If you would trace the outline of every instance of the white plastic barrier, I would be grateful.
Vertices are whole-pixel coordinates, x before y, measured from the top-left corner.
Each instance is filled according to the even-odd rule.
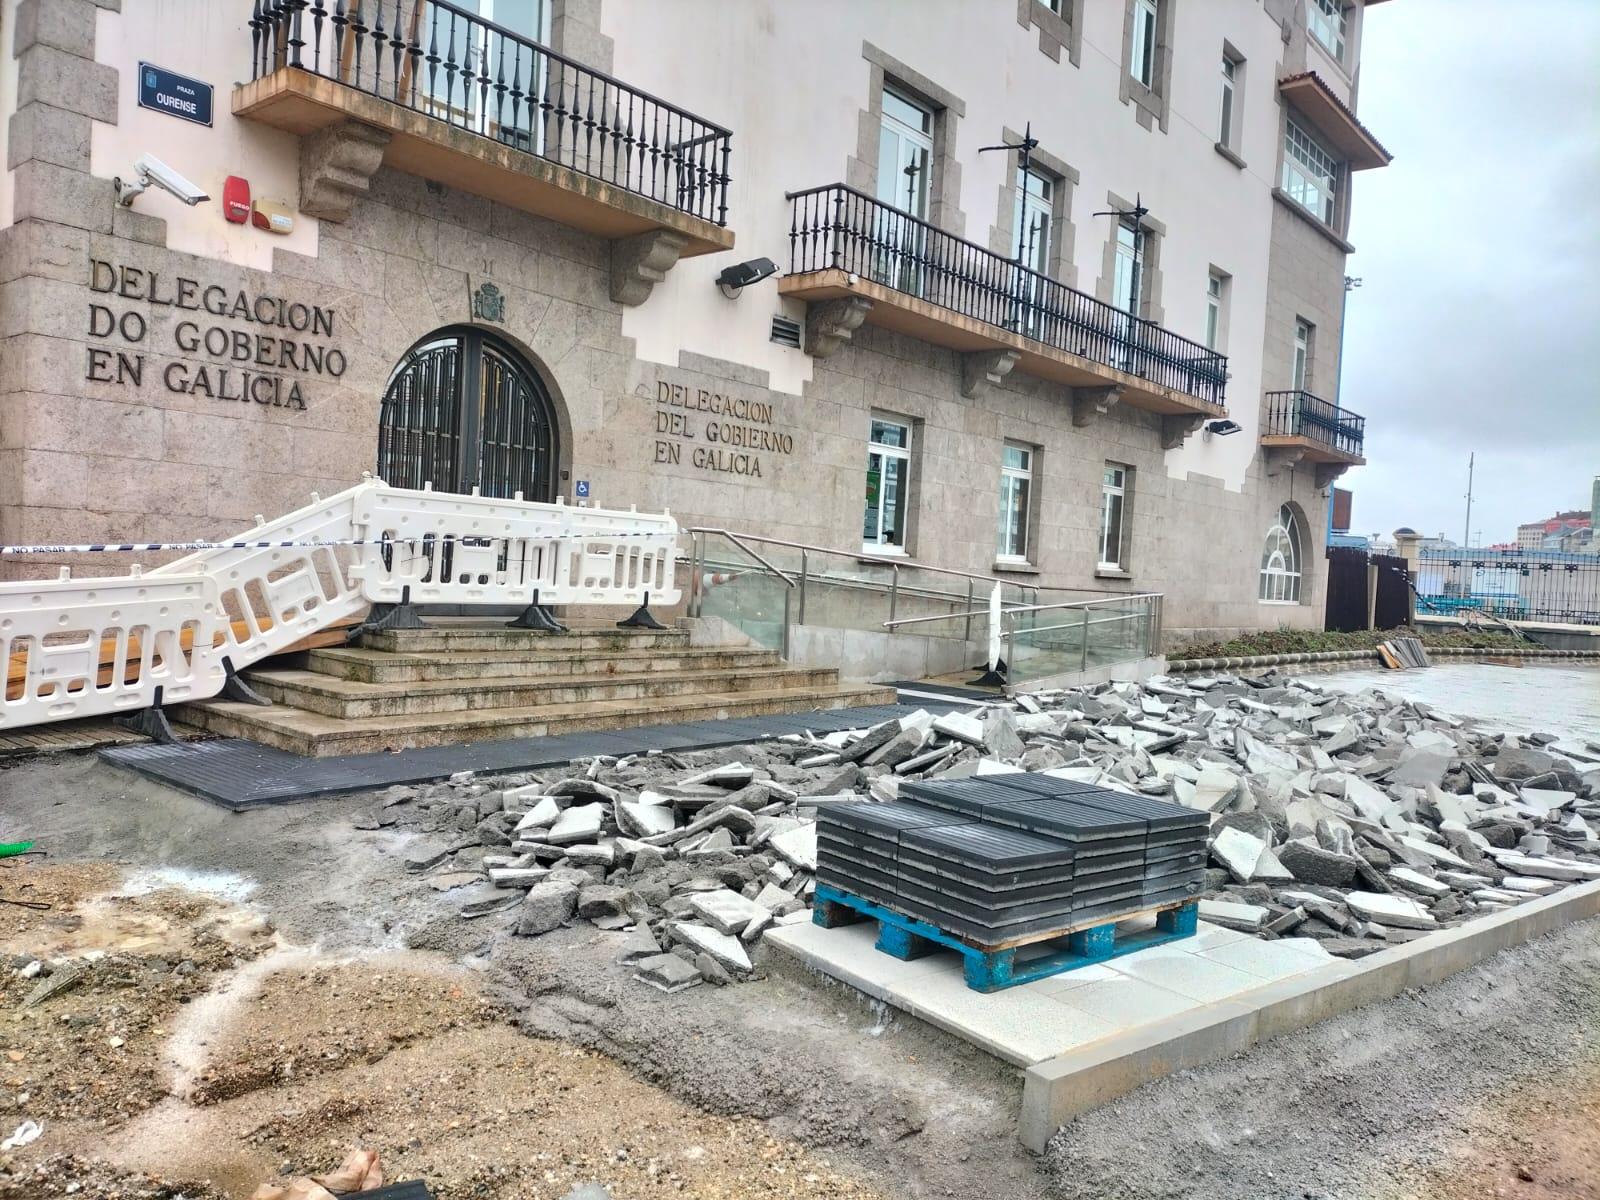
[[[260,523],[235,540],[253,542],[294,542],[303,544],[198,551],[148,573],[154,575],[202,573],[215,581],[223,606],[220,655],[227,655],[235,670],[279,652],[312,633],[353,616],[368,606],[355,577],[355,546],[309,545],[303,543],[351,543],[356,536],[354,513],[358,495],[374,484],[362,484],[325,499],[314,496],[311,504],[272,521]]]
[[[364,596],[373,603],[434,603],[527,605],[536,591],[542,605],[600,604],[637,606],[647,594],[653,602],[676,603],[680,595],[672,575],[679,529],[672,516],[393,488],[373,483],[356,497],[355,525],[364,541],[357,571]]]
[[[393,488],[373,479],[238,535],[233,544],[207,545],[165,566],[123,576],[0,583],[0,662],[6,665],[6,688],[0,695],[0,729],[126,711],[164,703],[208,699],[222,691],[230,666],[236,671],[363,611],[372,602],[519,605],[540,605],[676,603],[680,597],[673,575],[678,529],[670,514],[648,514]],[[162,550],[161,544],[0,548],[16,554]]]
[[[207,698],[222,690],[226,672],[216,643],[223,620],[219,592],[213,579],[197,574],[134,574],[125,577],[75,580],[69,578],[0,585],[0,664],[5,665],[4,688],[0,690],[0,730],[139,709],[157,702],[168,703]]]

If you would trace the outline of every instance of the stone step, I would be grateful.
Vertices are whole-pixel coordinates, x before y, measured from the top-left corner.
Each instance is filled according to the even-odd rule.
[[[598,651],[555,652],[541,649],[394,653],[357,647],[311,651],[305,658],[305,668],[321,675],[370,683],[396,683],[442,680],[521,679],[557,679],[575,675],[667,673],[710,669],[739,670],[780,665],[781,659],[775,650],[732,647],[679,648],[650,646],[627,654],[609,654]]]
[[[783,665],[735,670],[718,669],[657,673],[590,674],[538,679],[488,677],[465,681],[459,679],[377,684],[338,678],[303,670],[253,670],[246,673],[247,683],[275,703],[345,720],[557,705],[580,706],[598,701],[663,699],[695,694],[734,694],[826,688],[838,684],[838,671],[832,668],[792,668]]]
[[[509,629],[500,624],[448,624],[440,622],[422,630],[390,630],[363,634],[360,645],[387,652],[414,653],[461,651],[538,651],[556,654],[599,651],[610,653],[648,653],[667,648],[686,648],[690,645],[687,631],[675,629],[657,631],[608,628],[575,628],[559,634],[531,630]]]
[[[871,685],[843,684],[811,690],[784,689],[726,694],[700,694],[666,698],[598,701],[580,705],[547,705],[346,721],[299,709],[214,701],[182,706],[175,714],[179,720],[223,736],[240,737],[306,756],[317,757],[469,742],[479,742],[710,719],[728,719],[768,714],[894,703],[894,689]]]

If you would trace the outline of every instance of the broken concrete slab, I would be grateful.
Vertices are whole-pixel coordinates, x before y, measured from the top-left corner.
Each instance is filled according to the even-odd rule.
[[[559,846],[591,841],[598,836],[604,824],[606,805],[599,803],[577,805],[566,809],[551,827],[547,839],[550,844]]]
[[[694,895],[690,902],[691,908],[701,920],[724,934],[739,935],[753,919],[759,916],[770,919],[771,914],[769,910],[736,892],[726,889]]]
[[[535,936],[560,927],[575,914],[580,889],[571,882],[547,880],[536,884],[529,890],[519,910],[515,932],[521,936]]]
[[[676,993],[702,983],[700,972],[692,965],[676,955],[666,953],[640,959],[635,962],[635,978],[651,985],[668,994]]]
[[[695,949],[707,953],[725,968],[746,975],[754,968],[744,947],[738,938],[699,923],[680,921],[674,923],[672,927],[675,936]]]
[[[1345,895],[1345,904],[1357,915],[1381,925],[1400,928],[1430,930],[1436,928],[1438,923],[1435,917],[1416,901],[1395,894],[1355,891]]]

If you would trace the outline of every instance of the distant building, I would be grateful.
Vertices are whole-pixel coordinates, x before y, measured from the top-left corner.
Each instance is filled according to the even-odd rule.
[[[1573,510],[1566,512],[1559,512],[1550,518],[1519,525],[1517,535],[1517,548],[1525,550],[1564,549],[1563,539],[1575,533],[1583,532],[1585,542],[1592,523],[1590,511]]]

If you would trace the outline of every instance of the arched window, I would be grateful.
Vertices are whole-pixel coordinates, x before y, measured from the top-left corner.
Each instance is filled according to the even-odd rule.
[[[1263,548],[1259,579],[1259,600],[1270,603],[1300,603],[1303,545],[1300,524],[1291,506],[1285,505],[1279,509],[1276,522],[1268,531]]]

